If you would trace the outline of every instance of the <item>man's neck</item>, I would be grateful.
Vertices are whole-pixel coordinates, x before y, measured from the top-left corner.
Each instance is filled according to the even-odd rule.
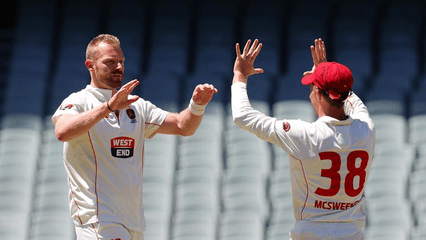
[[[338,120],[346,120],[348,117],[345,113],[343,108],[338,108],[330,106],[330,107],[323,109],[325,108],[320,108],[318,112],[318,117],[320,118],[324,116],[328,116],[334,118]]]
[[[95,87],[93,88],[105,89],[112,90],[112,96],[118,91],[114,88],[111,88],[107,86],[100,85],[95,83],[96,82],[92,80],[90,84],[90,86]]]

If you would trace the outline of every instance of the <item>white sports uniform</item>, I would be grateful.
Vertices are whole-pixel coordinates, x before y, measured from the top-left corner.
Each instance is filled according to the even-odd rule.
[[[362,232],[366,218],[364,208],[364,185],[367,179],[373,158],[375,135],[374,125],[365,106],[359,98],[353,93],[345,103],[345,112],[350,117],[346,120],[340,121],[328,116],[321,117],[313,123],[309,123],[299,120],[280,120],[267,116],[251,107],[248,97],[245,83],[238,82],[232,85],[232,112],[235,123],[243,129],[249,131],[262,139],[277,145],[289,154],[292,197],[296,222],[295,227],[291,232],[291,237],[295,239],[363,239]]]
[[[144,140],[153,134],[164,121],[168,112],[160,109],[151,103],[140,98],[126,109],[120,110],[118,116],[112,112],[100,121],[86,133],[76,138],[64,143],[64,164],[68,176],[69,192],[69,205],[75,226],[88,226],[101,222],[110,222],[120,224],[132,231],[140,232],[145,231],[145,222],[142,201],[144,150]],[[65,114],[78,114],[97,107],[111,98],[112,90],[100,89],[88,85],[85,89],[72,94],[64,100],[51,119],[55,125],[58,116]]]

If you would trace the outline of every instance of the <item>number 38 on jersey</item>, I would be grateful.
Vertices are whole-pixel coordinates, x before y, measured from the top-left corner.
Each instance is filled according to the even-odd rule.
[[[347,168],[348,172],[344,178],[344,190],[346,194],[350,197],[354,197],[361,193],[363,189],[366,178],[366,169],[368,165],[369,157],[368,151],[360,150],[355,150],[357,151],[350,152],[347,158]],[[325,196],[329,197],[334,196],[340,191],[341,180],[343,176],[341,176],[339,172],[341,168],[342,162],[341,156],[338,153],[329,151],[330,152],[322,152],[319,154],[320,160],[324,161],[326,160],[331,161],[331,167],[328,169],[321,169],[321,177],[323,177],[331,179],[330,187],[326,189],[319,187],[315,190],[315,193],[321,196]],[[359,166],[357,166],[356,162],[357,158],[361,160]]]

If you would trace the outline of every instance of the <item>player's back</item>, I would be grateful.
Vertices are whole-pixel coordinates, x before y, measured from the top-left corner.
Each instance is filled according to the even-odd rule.
[[[349,118],[347,120],[341,121],[326,116],[319,119],[314,123],[304,125],[304,137],[297,139],[302,142],[299,151],[291,155],[290,160],[293,197],[295,216],[297,220],[336,222],[346,221],[365,222],[365,216],[363,210],[365,184],[371,164],[374,150],[374,131],[366,121]]]

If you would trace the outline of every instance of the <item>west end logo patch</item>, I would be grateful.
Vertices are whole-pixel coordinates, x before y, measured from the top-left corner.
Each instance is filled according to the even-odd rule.
[[[112,156],[120,158],[128,158],[133,156],[134,152],[135,140],[131,138],[127,137],[119,137],[111,139],[111,152]]]

